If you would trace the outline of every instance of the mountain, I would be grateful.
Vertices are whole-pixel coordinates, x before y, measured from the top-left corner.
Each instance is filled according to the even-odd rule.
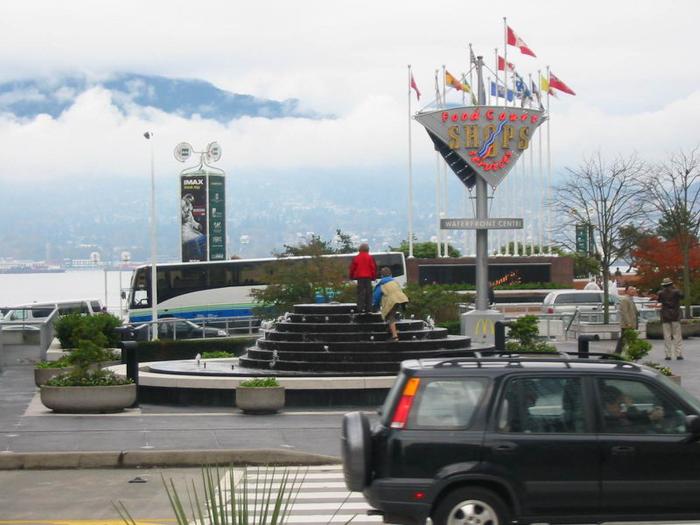
[[[9,113],[18,118],[31,119],[42,113],[56,118],[69,108],[80,94],[97,86],[112,92],[113,104],[126,113],[126,106],[134,104],[145,107],[151,107],[187,118],[197,115],[203,118],[224,122],[247,116],[251,117],[280,118],[290,117],[316,119],[329,117],[301,110],[297,99],[289,99],[281,101],[259,98],[251,95],[234,93],[220,89],[209,82],[193,79],[175,79],[158,76],[122,73],[100,81],[93,81],[84,76],[77,75],[51,79],[27,79],[0,83],[0,113]]]

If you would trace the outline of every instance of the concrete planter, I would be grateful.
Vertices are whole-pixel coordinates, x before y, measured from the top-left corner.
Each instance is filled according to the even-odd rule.
[[[275,387],[239,387],[236,388],[236,406],[246,413],[256,414],[275,413],[285,406],[285,390],[283,386]]]
[[[41,402],[48,408],[56,412],[67,413],[98,413],[117,412],[134,404],[137,396],[137,387],[134,383],[125,385],[73,387],[64,387],[42,386],[40,392]]]
[[[689,337],[695,337],[700,336],[700,323],[694,322],[690,323],[682,319],[681,324],[682,339],[686,339]],[[646,331],[648,339],[663,339],[663,333],[661,323],[658,321],[648,322]]]
[[[59,375],[66,373],[70,373],[73,369],[73,367],[65,367],[61,368],[34,368],[34,377],[36,386],[40,387],[48,381],[53,378]]]
[[[667,377],[670,379],[680,385],[681,383],[681,376],[679,375],[672,375]]]

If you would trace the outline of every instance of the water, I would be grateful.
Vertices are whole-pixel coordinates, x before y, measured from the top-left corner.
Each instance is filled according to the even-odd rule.
[[[11,306],[36,302],[44,302],[81,299],[99,299],[107,306],[110,312],[117,314],[124,303],[120,298],[120,289],[128,288],[133,271],[74,270],[63,273],[9,274],[0,274],[0,306]]]

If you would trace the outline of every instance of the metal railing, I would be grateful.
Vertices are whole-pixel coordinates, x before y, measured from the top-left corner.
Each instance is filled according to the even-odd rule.
[[[25,353],[20,348],[36,355],[37,351],[39,360],[46,360],[48,350],[54,338],[54,323],[59,314],[58,308],[54,308],[47,316],[29,319],[8,320],[0,319],[0,369],[7,365],[7,354],[10,349],[14,352]],[[46,311],[47,307],[26,307],[24,308],[12,308],[13,311],[26,311],[39,310]]]
[[[129,324],[137,334],[137,339],[152,340],[153,329],[157,330],[158,338],[172,340],[217,338],[238,335],[252,335],[257,334],[260,326],[260,319],[253,316],[239,316],[235,317],[213,317],[184,319],[180,318],[159,318],[155,322],[151,321],[139,324]],[[179,328],[176,324],[186,322],[197,325],[197,329],[190,326]]]

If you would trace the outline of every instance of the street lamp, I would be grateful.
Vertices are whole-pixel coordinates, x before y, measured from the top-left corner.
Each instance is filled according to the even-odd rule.
[[[158,336],[157,323],[158,318],[157,309],[157,253],[156,230],[155,191],[154,152],[153,143],[152,139],[154,134],[150,131],[146,131],[143,135],[149,141],[150,147],[151,194],[150,226],[151,248],[151,311],[152,309],[151,336],[151,340],[157,340]]]

